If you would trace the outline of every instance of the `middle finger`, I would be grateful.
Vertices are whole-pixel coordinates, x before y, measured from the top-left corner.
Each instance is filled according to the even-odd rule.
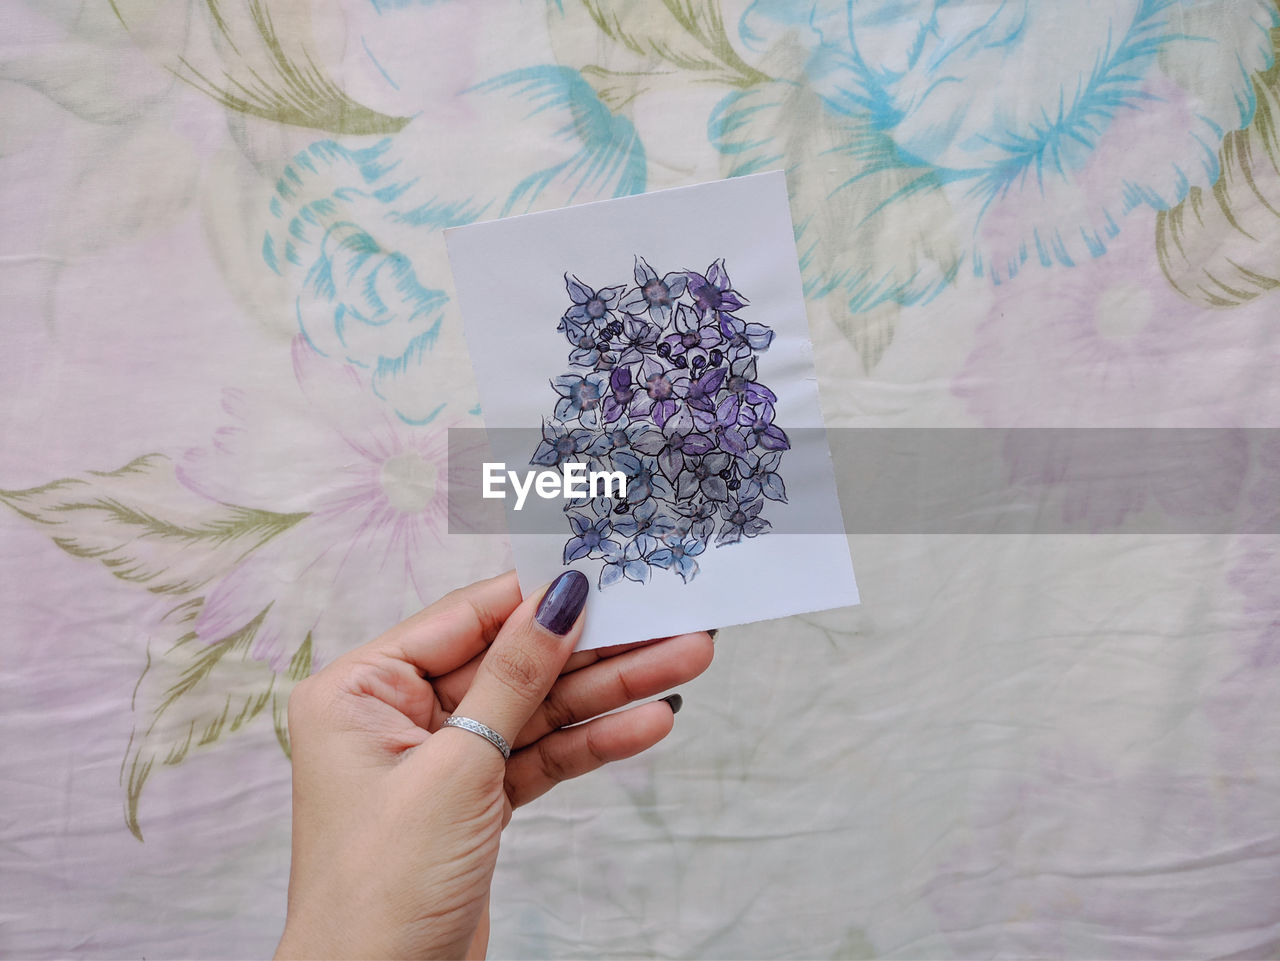
[[[517,736],[512,746],[516,750],[553,731],[617,709],[633,701],[653,696],[697,677],[710,665],[714,651],[712,640],[706,632],[695,632],[652,643],[599,661],[560,677]]]

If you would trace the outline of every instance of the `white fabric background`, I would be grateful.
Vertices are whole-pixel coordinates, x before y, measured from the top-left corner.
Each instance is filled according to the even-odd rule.
[[[265,957],[281,930],[288,866],[289,766],[272,726],[273,705],[168,765],[162,741],[247,691],[288,692],[280,672],[309,630],[315,661],[369,638],[430,597],[510,564],[497,539],[433,547],[424,512],[418,550],[379,541],[345,567],[327,553],[351,534],[324,506],[362,463],[343,438],[378,435],[392,451],[421,451],[444,420],[416,426],[440,404],[466,423],[475,400],[455,308],[394,279],[407,261],[418,288],[450,293],[442,224],[730,175],[745,154],[722,151],[733,137],[771,145],[792,186],[825,414],[832,426],[1280,426],[1274,272],[1274,131],[1266,125],[1276,9],[1269,2],[1021,4],[1026,29],[1015,35],[993,4],[862,4],[851,28],[863,55],[893,74],[894,110],[864,128],[852,101],[844,5],[718,6],[725,44],[706,18],[683,30],[659,2],[596,23],[579,2],[221,4],[231,34],[220,34],[206,4],[7,3],[0,11],[0,300],[5,338],[0,365],[0,947],[7,957]],[[688,688],[674,733],[649,754],[565,786],[518,813],[505,837],[494,896],[493,957],[1276,957],[1280,946],[1280,667],[1275,537],[1127,535],[1071,477],[1043,480],[1045,516],[1073,510],[1088,534],[1020,537],[855,536],[851,542],[862,607],[723,631],[712,668]],[[900,171],[986,170],[992,123],[1035,130],[1040,107],[1077,88],[1126,34],[1209,38],[1131,54],[1141,96],[1090,117],[1091,134],[1061,149],[1059,177],[1017,179],[982,214],[963,180],[899,196]],[[270,597],[275,640],[188,695],[145,740],[177,630],[165,612],[218,588],[226,619]],[[177,520],[222,515],[226,504],[306,518],[263,546],[166,535],[102,499]],[[291,63],[310,59],[357,111],[331,91],[235,106],[210,93],[258,75],[279,87],[259,11]],[[847,185],[852,154],[829,146],[869,129],[904,153]],[[1274,511],[1276,459],[1261,451],[1226,497]],[[394,321],[345,347],[334,339],[333,312],[342,303]],[[156,756],[129,825],[122,760]],[[328,356],[311,380],[292,363],[302,337]],[[169,595],[147,590],[179,570],[205,586]],[[128,555],[155,575],[139,584],[102,561]],[[955,69],[945,104],[928,99],[932,70]],[[746,128],[716,127],[715,116],[760,104]],[[377,241],[360,261],[337,222]],[[124,480],[101,477],[149,453],[160,458]],[[921,39],[926,57],[897,62],[901,37]],[[1002,46],[966,45],[976,29],[1002,31]],[[1047,267],[1025,240],[1057,235]],[[626,31],[665,42],[636,51],[615,39]],[[689,42],[712,66],[672,62]],[[328,258],[336,285],[326,290],[313,270]],[[555,169],[540,190],[520,186],[533,173]]]

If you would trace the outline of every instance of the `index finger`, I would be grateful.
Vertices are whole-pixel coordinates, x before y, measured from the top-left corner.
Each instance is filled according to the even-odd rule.
[[[355,652],[382,654],[409,663],[428,678],[445,674],[463,665],[485,649],[496,637],[506,620],[522,601],[516,573],[512,570],[451,592]]]

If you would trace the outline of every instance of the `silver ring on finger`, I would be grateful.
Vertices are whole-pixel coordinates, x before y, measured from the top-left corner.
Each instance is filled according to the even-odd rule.
[[[504,760],[509,760],[511,753],[510,746],[503,736],[488,726],[474,719],[455,714],[445,719],[444,726],[458,728],[479,735],[488,741],[502,753]]]

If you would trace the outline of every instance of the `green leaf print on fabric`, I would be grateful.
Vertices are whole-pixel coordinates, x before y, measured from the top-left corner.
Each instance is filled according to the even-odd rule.
[[[710,0],[671,0],[640,4],[616,0],[573,0],[559,8],[548,9],[548,26],[557,61],[578,69],[604,105],[613,112],[630,109],[637,98],[656,93],[683,98],[691,84],[712,85],[739,90],[770,81],[770,76],[744,61],[731,42],[719,4]]]
[[[157,453],[141,457],[113,472],[86,472],[83,477],[62,479],[28,490],[0,490],[0,500],[28,519],[47,528],[53,542],[70,555],[99,562],[117,578],[139,584],[154,593],[180,595],[194,591],[227,571],[243,557],[308,516],[304,514],[283,514],[216,503],[191,492],[177,480],[171,460]]]
[[[303,36],[301,30],[279,30],[263,0],[229,3],[224,0],[203,0],[210,45],[196,44],[201,54],[185,50],[173,59],[171,50],[162,52],[165,67],[182,80],[232,111],[279,123],[340,134],[373,135],[395,133],[409,123],[410,118],[390,116],[356,102],[334,83],[306,46],[294,35]],[[156,12],[149,9],[134,10],[137,4],[128,0],[109,0],[119,20],[132,35],[136,27],[142,32]],[[325,11],[322,5],[300,4],[282,11],[291,21]],[[194,23],[189,27],[197,32],[201,27]]]
[[[286,715],[287,700],[294,684],[309,674],[311,665],[309,638],[298,650],[285,674],[276,674],[269,665],[250,657],[253,635],[263,615],[218,642],[209,645],[197,637],[193,627],[203,601],[196,598],[177,607],[165,618],[166,626],[181,633],[174,645],[156,657],[150,656],[132,697],[135,724],[121,768],[120,780],[125,789],[125,821],[130,830],[141,842],[143,838],[139,810],[142,792],[156,765],[173,766],[182,763],[193,750],[213,744],[228,734],[238,731],[269,708],[281,748],[289,755]]]
[[[1184,202],[1159,213],[1156,225],[1156,246],[1162,268],[1170,284],[1185,297],[1206,307],[1224,308],[1242,305],[1280,287],[1280,141],[1280,58],[1270,69],[1254,75],[1255,114],[1249,127],[1227,134],[1219,152],[1221,175],[1210,191],[1192,188]],[[1275,51],[1280,54],[1280,27],[1271,31]]]
[[[730,43],[718,1],[712,0],[661,0],[661,4],[637,4],[628,0],[582,0],[582,6],[603,35],[648,62],[649,66],[667,65],[682,70],[706,74],[708,79],[743,88],[771,79],[744,61]],[[597,68],[597,77],[609,72],[602,66]]]
[[[309,515],[302,513],[284,514],[230,505],[203,497],[180,484],[171,461],[160,453],[140,457],[114,472],[91,472],[24,490],[0,490],[0,501],[47,531],[55,544],[70,555],[102,564],[113,576],[157,594],[182,599],[152,630],[174,642],[157,656],[150,652],[134,695],[135,724],[120,774],[126,792],[125,820],[132,833],[142,840],[137,805],[154,765],[179,765],[194,748],[209,744],[242,727],[270,706],[278,740],[289,753],[284,707],[293,684],[311,670],[310,638],[303,643],[284,672],[277,674],[270,664],[250,658],[254,635],[267,611],[227,636],[210,643],[196,635],[194,628],[205,599],[196,592],[224,575],[247,556]]]

